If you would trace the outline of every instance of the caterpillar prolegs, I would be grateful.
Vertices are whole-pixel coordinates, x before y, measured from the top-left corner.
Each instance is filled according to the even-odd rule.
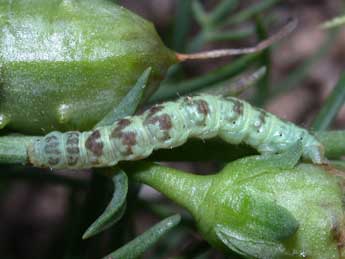
[[[301,140],[303,151],[303,157],[317,164],[324,162],[323,146],[307,130],[300,128],[289,122],[284,121],[261,109],[254,108],[246,102],[236,98],[207,95],[200,95],[193,97],[183,97],[176,101],[159,104],[150,108],[141,115],[126,117],[117,121],[111,126],[100,127],[88,132],[53,132],[31,144],[28,152],[30,161],[34,166],[56,168],[84,168],[113,166],[120,161],[142,159],[149,156],[153,150],[171,148],[179,146],[186,142],[188,138],[194,138],[206,139],[218,136],[227,142],[232,144],[245,143],[253,147],[263,154],[282,152]]]

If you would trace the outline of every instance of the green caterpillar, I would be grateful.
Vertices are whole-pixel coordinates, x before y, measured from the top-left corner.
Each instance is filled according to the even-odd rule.
[[[281,120],[275,116],[260,109],[254,108],[244,101],[231,97],[226,97],[206,95],[191,97],[183,97],[176,101],[163,103],[152,107],[141,115],[128,117],[118,120],[111,126],[100,127],[92,131],[82,132],[53,132],[37,140],[29,146],[28,154],[30,161],[34,166],[56,168],[83,168],[115,166],[119,161],[144,159],[149,156],[154,150],[171,148],[179,146],[186,142],[188,138],[194,138],[206,139],[218,136],[228,143],[237,144],[243,142],[255,148],[262,154],[282,152],[300,140],[303,148],[303,157],[317,164],[325,162],[323,147],[307,130],[300,128],[291,123]]]

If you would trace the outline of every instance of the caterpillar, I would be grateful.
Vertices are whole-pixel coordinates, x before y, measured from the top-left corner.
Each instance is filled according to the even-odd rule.
[[[140,115],[125,117],[117,121],[110,126],[100,127],[91,131],[83,132],[70,131],[65,133],[53,132],[36,140],[29,145],[28,156],[31,163],[35,166],[41,167],[78,169],[96,167],[106,167],[116,165],[119,161],[144,159],[149,156],[154,150],[171,148],[179,146],[186,142],[188,138],[193,138],[207,139],[218,136],[225,141],[232,144],[238,144],[243,142],[253,147],[261,154],[269,154],[282,152],[300,140],[303,148],[302,156],[319,165],[325,161],[323,147],[319,141],[305,129],[298,127],[291,123],[283,120],[261,109],[255,108],[245,101],[232,97],[215,96],[206,94],[192,97],[183,97],[177,100],[155,105]]]

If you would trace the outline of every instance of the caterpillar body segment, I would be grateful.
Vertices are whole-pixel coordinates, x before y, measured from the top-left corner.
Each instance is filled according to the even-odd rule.
[[[307,130],[300,128],[289,122],[284,121],[263,110],[254,108],[246,102],[236,98],[206,95],[191,97],[184,97],[174,102],[168,102],[154,106],[149,109],[141,115],[126,117],[117,121],[111,126],[100,127],[92,131],[84,132],[69,132],[65,133],[53,132],[39,139],[30,146],[28,152],[31,163],[36,166],[55,168],[83,168],[112,166],[121,161],[142,159],[149,156],[154,150],[171,148],[179,146],[186,142],[188,138],[197,138],[206,139],[218,136],[227,142],[232,144],[245,143],[255,148],[262,154],[281,153],[301,140],[303,151],[303,157],[317,164],[324,163],[323,146]]]

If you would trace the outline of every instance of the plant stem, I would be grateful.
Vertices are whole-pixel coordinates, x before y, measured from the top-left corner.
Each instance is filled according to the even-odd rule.
[[[323,145],[324,144],[326,157],[330,159],[337,158],[338,158],[345,155],[345,130],[340,130],[342,131],[321,131],[316,133],[316,136]]]
[[[37,139],[37,137],[15,136],[8,136],[4,137],[0,137],[0,164],[22,164],[24,165],[28,163],[28,157],[27,152],[29,144],[33,142]]]
[[[129,176],[142,183],[148,184],[155,189],[164,194],[170,199],[175,201],[176,203],[185,207],[188,211],[193,212],[197,211],[212,182],[208,176],[198,176],[194,174],[189,174],[179,170],[165,167],[150,163],[138,162],[126,166],[124,171],[129,172]],[[198,185],[198,189],[194,187]]]

